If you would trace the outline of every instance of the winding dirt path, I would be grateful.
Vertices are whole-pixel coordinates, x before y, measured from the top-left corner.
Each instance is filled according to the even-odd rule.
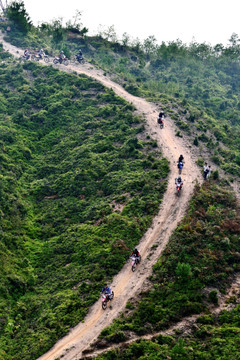
[[[81,358],[83,350],[87,349],[105,327],[111,324],[112,320],[118,316],[124,309],[128,299],[132,297],[143,285],[144,281],[148,278],[152,271],[152,266],[160,256],[168,241],[171,234],[184,215],[189,201],[192,195],[196,178],[201,179],[200,171],[195,162],[195,156],[191,153],[186,140],[180,138],[175,136],[176,127],[170,118],[166,118],[164,130],[160,130],[156,121],[159,108],[155,105],[146,101],[145,99],[133,96],[127,92],[119,85],[115,83],[101,71],[88,64],[66,67],[63,65],[57,66],[63,71],[72,72],[72,71],[92,77],[107,87],[113,89],[115,93],[134,105],[139,114],[143,114],[146,120],[146,131],[152,138],[156,140],[164,155],[170,161],[170,172],[167,190],[164,196],[158,215],[154,218],[151,226],[141,240],[138,246],[142,256],[142,262],[134,274],[131,270],[130,264],[126,263],[122,269],[113,279],[111,286],[115,293],[115,297],[112,303],[112,308],[105,311],[101,310],[101,300],[97,301],[90,309],[88,314],[84,320],[71,330],[68,335],[61,339],[46,353],[39,358],[39,360],[52,360],[59,358],[66,360],[76,360]],[[178,198],[176,194],[174,181],[177,175],[177,171],[176,162],[180,154],[184,155],[185,164],[182,175],[184,185],[181,196]],[[4,48],[16,57],[22,55],[23,51],[10,44],[5,42],[0,34],[0,40],[3,44]],[[154,244],[154,250],[151,249]]]
[[[177,329],[182,335],[186,335],[190,333],[197,327],[196,320],[201,316],[206,315],[203,313],[194,315],[183,318],[182,320],[168,328],[168,329],[153,333],[140,336],[133,335],[130,339],[118,344],[113,344],[104,348],[98,349],[97,350],[93,347],[88,349],[84,352],[87,358],[88,359],[92,359],[97,357],[102,354],[115,349],[121,349],[125,348],[129,345],[138,340],[154,340],[157,336],[162,335],[175,335]],[[240,275],[238,275],[232,284],[228,292],[228,294],[224,296],[219,293],[218,295],[219,303],[217,307],[212,307],[211,312],[212,315],[217,316],[219,315],[221,311],[225,310],[229,311],[233,309],[234,307],[240,303]],[[230,297],[236,297],[236,302],[232,303],[228,303]]]

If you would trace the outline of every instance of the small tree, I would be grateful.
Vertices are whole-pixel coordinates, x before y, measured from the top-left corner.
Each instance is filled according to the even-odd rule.
[[[25,5],[23,1],[14,1],[8,6],[7,11],[7,16],[9,20],[13,21],[16,27],[21,31],[25,33],[26,33],[31,29],[32,23],[30,18],[25,8]]]
[[[180,281],[184,283],[188,282],[188,280],[192,277],[192,273],[190,264],[180,263],[178,263],[177,266],[176,270],[176,274],[180,280]]]
[[[156,41],[157,41],[155,37],[153,36],[147,36],[149,37],[145,39],[143,45],[144,52],[149,56],[154,53],[156,52]]]
[[[71,32],[79,34],[83,36],[88,32],[88,29],[85,27],[82,28],[82,26],[81,19],[82,15],[81,11],[77,10],[76,9],[75,16],[73,17],[73,21],[68,21],[66,25],[67,30],[71,31]]]
[[[130,37],[125,31],[122,36],[122,41],[121,39],[123,46],[127,47],[129,45],[130,39]]]

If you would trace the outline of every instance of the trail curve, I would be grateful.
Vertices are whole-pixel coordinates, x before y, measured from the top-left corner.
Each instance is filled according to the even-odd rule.
[[[171,118],[167,117],[164,129],[160,130],[156,120],[159,109],[155,104],[147,102],[145,99],[131,95],[118,84],[114,82],[100,70],[88,64],[71,66],[58,65],[60,70],[70,72],[74,71],[80,74],[84,74],[93,78],[100,82],[105,86],[112,89],[115,93],[134,105],[139,113],[143,114],[146,120],[145,128],[147,133],[156,141],[164,156],[169,160],[170,166],[170,174],[168,180],[168,186],[161,204],[158,215],[154,218],[151,226],[142,238],[138,247],[142,255],[142,261],[135,274],[131,271],[129,262],[125,264],[122,269],[113,279],[111,286],[115,294],[111,310],[109,307],[105,312],[101,308],[101,300],[97,301],[90,309],[88,315],[63,338],[58,341],[48,352],[41,356],[38,360],[52,360],[59,358],[66,360],[74,360],[81,359],[82,351],[87,349],[105,327],[111,324],[112,320],[118,316],[124,309],[127,302],[142,286],[151,273],[153,264],[157,261],[166,245],[172,232],[184,215],[193,192],[196,178],[201,179],[200,171],[195,162],[195,156],[188,145],[186,140],[175,136],[176,128]],[[182,174],[184,185],[181,196],[177,199],[176,194],[174,181],[177,175],[177,166],[176,162],[180,154],[184,155],[185,164]],[[19,57],[23,50],[19,49],[3,40],[2,34],[0,40],[3,44],[4,49],[14,55],[15,57]],[[151,248],[154,244],[154,250]]]

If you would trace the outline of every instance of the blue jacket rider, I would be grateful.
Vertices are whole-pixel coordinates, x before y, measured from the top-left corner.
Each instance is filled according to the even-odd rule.
[[[104,284],[106,285],[102,288],[101,293],[102,294],[103,293],[109,295],[111,294],[111,291],[110,286],[109,288],[107,284]]]

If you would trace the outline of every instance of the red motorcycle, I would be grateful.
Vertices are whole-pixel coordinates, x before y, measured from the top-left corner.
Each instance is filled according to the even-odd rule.
[[[182,184],[176,184],[177,194],[177,196],[180,196],[180,193],[182,188]]]
[[[162,116],[160,117],[159,115],[158,120],[158,124],[160,125],[160,129],[163,129],[164,125],[164,116]]]

